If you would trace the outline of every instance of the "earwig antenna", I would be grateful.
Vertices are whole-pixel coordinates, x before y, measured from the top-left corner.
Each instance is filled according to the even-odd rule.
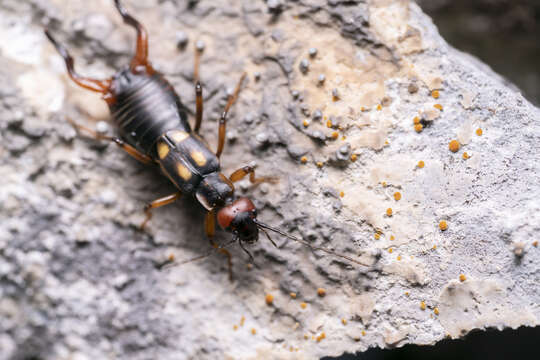
[[[370,266],[367,264],[365,264],[348,256],[340,254],[326,248],[314,246],[307,242],[301,239],[297,238],[278,229],[269,226],[254,219],[254,222],[266,233],[264,230],[265,229],[275,232],[294,241],[301,243],[309,247],[314,251],[319,250],[331,255],[342,258],[354,263],[364,266]]]
[[[278,248],[278,247],[274,241],[272,239],[268,233],[264,228],[260,227],[260,228],[266,236],[271,243],[277,248]]]
[[[222,246],[212,250],[207,253],[203,255],[186,260],[179,262],[174,261],[174,262],[169,263],[161,267],[163,270],[187,264],[189,263],[198,261],[206,258],[209,257],[217,252],[219,252],[215,250],[223,249],[228,247],[237,241],[237,238],[234,238],[234,239]]]

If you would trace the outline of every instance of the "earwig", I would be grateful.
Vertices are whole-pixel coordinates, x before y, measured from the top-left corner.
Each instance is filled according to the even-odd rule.
[[[183,195],[194,196],[207,211],[205,222],[206,234],[212,246],[228,258],[229,275],[232,279],[231,254],[225,247],[235,242],[253,259],[243,243],[252,244],[258,240],[259,230],[263,231],[270,241],[276,246],[267,231],[271,231],[310,247],[361,265],[366,265],[347,256],[336,253],[328,249],[313,246],[307,242],[265,224],[257,220],[257,211],[252,201],[245,197],[235,198],[234,183],[248,176],[252,184],[267,182],[274,183],[278,180],[273,177],[255,177],[255,167],[245,166],[235,171],[228,177],[222,173],[219,159],[224,149],[228,112],[237,98],[246,75],[242,75],[233,93],[229,97],[219,120],[217,151],[213,153],[199,136],[203,115],[203,94],[199,77],[200,51],[195,50],[194,75],[196,102],[195,125],[193,131],[188,121],[186,109],[178,95],[163,75],[154,69],[148,59],[148,36],[144,26],[128,13],[118,0],[114,0],[115,5],[124,22],[137,31],[136,51],[129,65],[119,71],[109,79],[101,80],[88,78],[80,75],[75,71],[73,59],[65,47],[54,38],[47,29],[44,33],[64,60],[69,77],[79,86],[101,94],[109,107],[113,122],[120,136],[108,137],[70,121],[78,132],[85,132],[95,139],[113,142],[135,159],[145,164],[157,164],[163,173],[177,188],[176,192],[147,204],[144,209],[146,216],[140,227],[142,231],[151,218],[153,209],[173,203]],[[221,247],[214,242],[216,217],[220,227],[234,236],[233,241]],[[209,255],[203,255],[187,262],[204,258]]]

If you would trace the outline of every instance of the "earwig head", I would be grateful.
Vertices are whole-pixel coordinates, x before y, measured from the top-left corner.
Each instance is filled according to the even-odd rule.
[[[256,221],[257,212],[252,202],[247,198],[239,198],[230,204],[220,209],[217,214],[218,224],[225,230],[234,234],[241,242],[254,243],[258,240],[258,236],[259,230]]]

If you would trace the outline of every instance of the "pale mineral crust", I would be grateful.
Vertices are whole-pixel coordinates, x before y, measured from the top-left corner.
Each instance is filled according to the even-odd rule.
[[[416,4],[405,0],[355,1],[324,0],[274,1],[250,0],[188,1],[125,0],[125,6],[149,29],[152,64],[166,75],[194,115],[193,47],[204,46],[201,69],[205,100],[204,138],[215,148],[218,120],[227,96],[244,71],[249,75],[231,112],[222,166],[226,174],[255,161],[258,174],[278,176],[281,182],[253,187],[245,180],[237,186],[237,193],[253,198],[262,221],[319,246],[333,249],[368,265],[364,267],[274,235],[278,249],[263,237],[250,249],[257,263],[247,267],[248,257],[238,246],[231,246],[235,282],[228,282],[226,260],[219,255],[165,270],[159,268],[171,255],[181,261],[211,252],[203,227],[204,209],[192,198],[156,210],[146,232],[139,231],[145,203],[175,191],[158,170],[141,165],[114,146],[78,137],[66,118],[113,133],[115,128],[102,126],[110,118],[103,100],[69,82],[62,61],[42,33],[44,25],[72,50],[79,73],[104,79],[129,62],[134,46],[134,31],[123,24],[110,0],[1,0],[0,13],[0,359],[314,359],[380,347],[434,343],[446,337],[458,338],[473,329],[536,326],[540,315],[539,250],[537,244],[540,227],[540,113],[517,90],[479,61],[450,47]],[[458,152],[448,150],[451,139],[461,142]],[[225,244],[231,236],[221,231],[216,239]]]

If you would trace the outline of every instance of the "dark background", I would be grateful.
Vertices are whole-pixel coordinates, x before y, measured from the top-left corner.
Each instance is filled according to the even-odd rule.
[[[520,88],[524,96],[535,105],[540,105],[540,0],[416,0],[427,14],[432,17],[442,36],[452,45],[458,49],[474,55],[491,66],[493,70],[506,78]],[[523,327],[516,330],[508,329],[501,331],[493,329],[485,331],[474,331],[461,340],[444,340],[433,346],[407,345],[397,349],[382,350],[378,348],[372,348],[361,354],[348,354],[338,358],[322,358],[326,360],[334,359],[345,360],[410,360],[436,359],[449,360],[488,359],[492,360],[507,359],[540,359],[540,327],[533,328]]]

